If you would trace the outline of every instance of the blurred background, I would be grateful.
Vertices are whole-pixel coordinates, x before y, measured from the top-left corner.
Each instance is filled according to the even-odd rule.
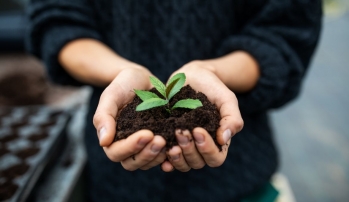
[[[297,100],[280,109],[272,111],[271,115],[276,140],[280,154],[281,164],[279,172],[286,176],[297,201],[340,201],[349,201],[349,89],[349,0],[324,0],[324,9],[323,28],[320,42],[312,63],[305,80],[302,91]],[[0,106],[18,105],[43,105],[64,110],[74,110],[68,129],[69,141],[74,142],[79,145],[72,153],[80,156],[80,160],[76,162],[71,162],[73,166],[69,169],[64,170],[57,168],[51,173],[45,185],[39,185],[37,193],[48,192],[48,187],[53,186],[55,191],[55,201],[69,200],[74,201],[83,181],[80,177],[82,172],[85,156],[79,152],[83,151],[83,146],[79,144],[81,137],[86,104],[90,91],[88,87],[78,88],[56,86],[47,80],[43,66],[40,61],[26,54],[24,50],[24,28],[26,23],[24,15],[26,0],[0,0]],[[41,200],[47,201],[48,197]]]
[[[349,201],[349,88],[349,0],[324,0],[324,11],[323,28],[321,38],[309,72],[308,72],[299,98],[282,109],[272,113],[272,119],[281,159],[281,172],[287,176],[297,201]]]

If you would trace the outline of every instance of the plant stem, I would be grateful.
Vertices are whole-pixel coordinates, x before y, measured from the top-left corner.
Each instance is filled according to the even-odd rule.
[[[168,101],[167,106],[167,110],[171,115],[171,110],[169,100],[166,101]]]

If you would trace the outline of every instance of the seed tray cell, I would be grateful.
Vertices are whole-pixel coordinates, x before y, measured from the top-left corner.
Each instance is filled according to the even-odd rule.
[[[65,130],[70,117],[69,114],[63,111],[52,109],[48,107],[38,106],[33,107],[14,107],[10,108],[0,107],[0,201],[6,201],[10,202],[19,201],[25,201],[42,173],[46,169],[58,158],[59,154],[63,151],[66,139],[66,134]]]

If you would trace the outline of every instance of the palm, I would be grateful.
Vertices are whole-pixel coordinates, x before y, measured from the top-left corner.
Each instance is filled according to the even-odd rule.
[[[202,128],[195,128],[192,132],[188,131],[182,131],[176,132],[177,141],[179,142],[179,146],[174,147],[167,153],[170,157],[168,162],[164,162],[162,166],[166,172],[172,166],[181,171],[187,171],[191,168],[197,169],[201,168],[206,164],[212,167],[220,166],[225,160],[230,142],[230,137],[241,130],[243,123],[238,106],[237,100],[233,92],[227,88],[217,76],[210,70],[210,67],[206,67],[204,63],[200,62],[192,62],[181,68],[178,72],[182,72],[186,74],[187,78],[187,84],[191,85],[192,88],[205,94],[212,103],[216,105],[220,112],[221,117],[220,126],[217,132],[217,140],[219,144],[223,145],[223,149],[221,153],[210,136],[207,131]],[[181,144],[181,139],[193,139],[194,138],[195,142],[188,142],[184,144]]]
[[[115,162],[120,162],[125,169],[129,170],[144,169],[148,169],[157,165],[164,161],[166,157],[165,153],[161,151],[166,143],[162,137],[156,136],[149,130],[142,130],[135,133],[125,139],[116,142],[112,141],[114,140],[117,117],[119,112],[127,103],[131,102],[135,95],[133,91],[135,89],[142,89],[147,90],[152,87],[149,81],[150,72],[143,68],[129,68],[121,71],[118,75],[102,94],[94,118],[94,124],[98,132],[100,143],[109,159]]]

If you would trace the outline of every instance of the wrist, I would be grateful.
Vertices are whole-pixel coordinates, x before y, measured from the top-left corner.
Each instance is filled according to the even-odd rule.
[[[140,71],[146,76],[148,77],[150,76],[154,76],[150,71],[150,70],[145,67],[135,63],[132,63],[131,65],[124,67],[124,69],[126,68],[130,68],[135,70]]]
[[[205,60],[195,60],[186,64],[182,67],[176,71],[171,75],[171,77],[176,74],[181,72],[187,74],[185,75],[189,75],[193,74],[193,75],[197,74],[198,71],[207,70],[215,74],[217,73],[217,69],[216,69],[215,65]]]
[[[205,61],[209,66],[213,67],[214,72],[223,83],[234,92],[242,93],[247,92],[253,89],[259,80],[260,74],[259,66],[256,60],[252,56],[247,53],[243,51],[238,51],[231,53],[219,58],[207,60]]]

